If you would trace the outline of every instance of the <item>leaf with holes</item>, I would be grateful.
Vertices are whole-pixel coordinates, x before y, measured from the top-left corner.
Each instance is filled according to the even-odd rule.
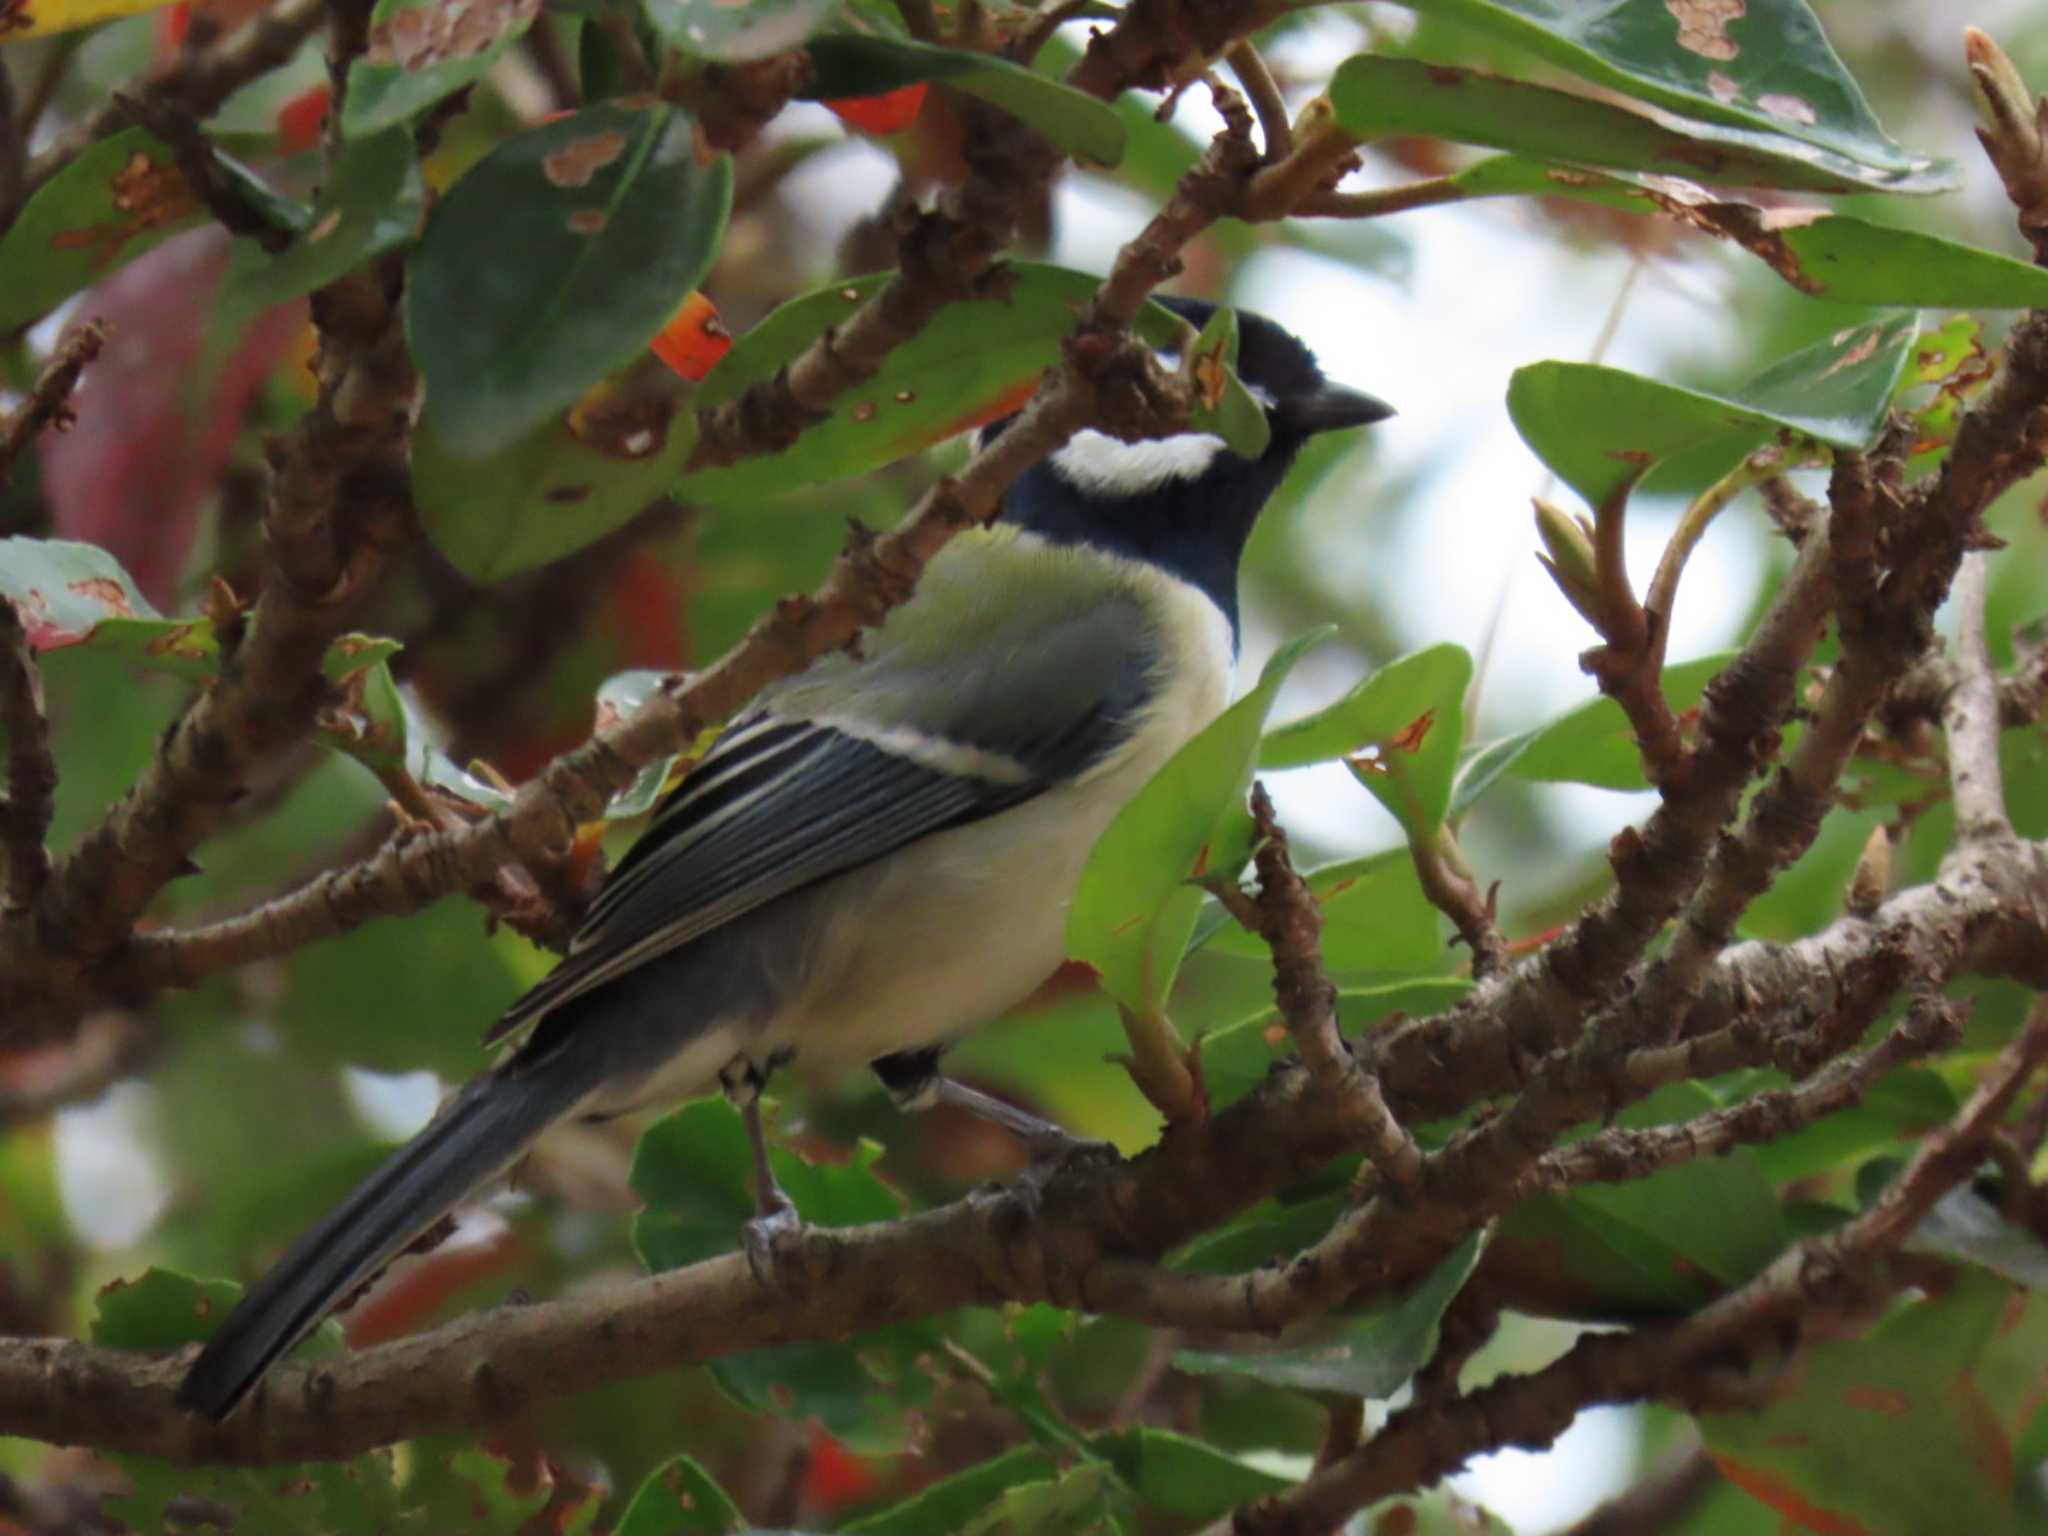
[[[1903,173],[1869,164],[1770,130],[1687,121],[1653,106],[1626,107],[1559,89],[1420,60],[1361,54],[1341,64],[1328,91],[1339,126],[1362,140],[1397,134],[1430,136],[1515,152],[1532,160],[1657,173],[1712,184],[1795,189],[1837,193],[1870,190],[1929,192],[1945,190],[1950,182],[1923,169]]]
[[[1250,822],[1244,804],[1265,720],[1279,687],[1301,656],[1333,632],[1327,628],[1296,638],[1273,655],[1254,688],[1178,752],[1120,812],[1093,849],[1069,913],[1066,935],[1069,954],[1096,967],[1106,990],[1127,1006],[1143,1011],[1157,1011],[1170,990],[1204,898],[1194,882],[1207,872],[1233,875],[1250,852]]]
[[[407,334],[426,380],[429,406],[442,442],[452,454],[481,459],[506,448],[539,424],[574,405],[592,385],[643,351],[701,279],[722,238],[731,194],[731,160],[723,155],[699,162],[690,118],[663,104],[637,109],[605,103],[507,139],[457,183],[435,210],[413,264],[405,299]]]
[[[1122,157],[1126,133],[1115,111],[1099,100],[1049,78],[984,53],[917,42],[909,39],[842,33],[813,38],[807,45],[815,75],[803,94],[811,100],[831,100],[882,95],[920,81],[936,81],[1001,108],[1077,159],[1113,167]]]
[[[363,138],[406,123],[425,109],[483,78],[539,14],[540,0],[379,0],[372,13],[367,51],[352,65],[341,119],[344,138]]]
[[[1603,365],[1543,361],[1515,371],[1507,401],[1515,426],[1538,457],[1595,508],[1665,457],[1713,442],[1761,443],[1776,432],[1789,432],[1837,447],[1860,449],[1876,438],[1919,330],[1916,316],[1904,313],[1850,326],[1775,363],[1730,397],[1667,384]]]
[[[1471,680],[1472,660],[1462,648],[1447,643],[1397,660],[1357,685],[1345,698],[1312,716],[1275,728],[1260,745],[1259,767],[1274,770],[1342,758],[1349,760],[1362,783],[1400,820],[1411,837],[1426,837],[1443,823],[1462,737],[1463,695]]]
[[[99,281],[175,233],[205,221],[205,211],[190,192],[169,148],[141,128],[132,128],[93,143],[30,198],[0,242],[0,270],[8,274],[0,290],[0,333],[10,332],[41,318],[65,299]]]
[[[1885,134],[1855,80],[1847,73],[1804,0],[1673,0],[1615,5],[1611,0],[1406,0],[1413,8],[1463,24],[1507,41],[1598,86],[1702,122],[1720,123],[1810,144],[1888,179],[1901,190],[1939,191],[1954,184],[1954,168],[1904,150]]]

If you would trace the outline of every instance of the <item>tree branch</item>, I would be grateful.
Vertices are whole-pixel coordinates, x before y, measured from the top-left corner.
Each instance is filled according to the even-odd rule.
[[[1986,635],[1987,566],[1984,553],[1976,551],[1963,560],[1956,591],[1959,630],[1954,657],[1956,680],[1943,705],[1957,837],[1966,842],[2010,838],[2013,828],[2007,811],[1999,750],[2001,715],[1999,693]]]

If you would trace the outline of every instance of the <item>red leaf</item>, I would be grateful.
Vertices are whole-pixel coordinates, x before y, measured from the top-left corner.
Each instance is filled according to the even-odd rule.
[[[110,340],[75,399],[77,421],[71,432],[47,438],[38,450],[57,535],[98,544],[118,558],[150,601],[168,609],[189,554],[201,509],[210,501],[251,402],[304,321],[304,304],[285,305],[257,319],[222,359],[205,352],[214,295],[228,262],[228,241],[216,231],[193,231],[144,255],[83,297],[79,312],[107,320]]]
[[[927,83],[919,82],[876,96],[825,101],[825,105],[850,126],[868,134],[882,136],[897,133],[907,128],[917,117],[927,94]]]
[[[662,332],[652,340],[651,348],[660,360],[681,377],[692,382],[701,380],[733,344],[732,336],[724,326],[713,303],[700,292],[692,292]]]

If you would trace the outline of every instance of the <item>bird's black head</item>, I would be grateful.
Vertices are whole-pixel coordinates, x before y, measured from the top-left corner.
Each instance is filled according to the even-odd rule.
[[[1392,415],[1391,408],[1374,398],[1327,381],[1309,349],[1288,331],[1262,316],[1239,309],[1238,376],[1266,409],[1272,435],[1263,455],[1250,460],[1232,452],[1212,434],[1190,433],[1154,441],[1127,443],[1087,430],[1018,480],[1006,499],[1004,519],[1060,543],[1086,543],[1151,562],[1202,589],[1237,627],[1237,573],[1240,556],[1258,515],[1284,478],[1307,439],[1321,432],[1365,425]],[[1205,301],[1168,296],[1159,300],[1199,329],[1216,308]],[[991,438],[1008,424],[1000,421],[984,431]]]

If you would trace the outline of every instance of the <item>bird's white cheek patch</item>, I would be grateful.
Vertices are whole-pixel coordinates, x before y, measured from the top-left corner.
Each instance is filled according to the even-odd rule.
[[[1086,492],[1122,496],[1141,494],[1172,480],[1197,478],[1206,471],[1226,446],[1221,438],[1208,434],[1183,434],[1164,439],[1126,443],[1094,430],[1081,431],[1051,457],[1051,464],[1069,481]]]

